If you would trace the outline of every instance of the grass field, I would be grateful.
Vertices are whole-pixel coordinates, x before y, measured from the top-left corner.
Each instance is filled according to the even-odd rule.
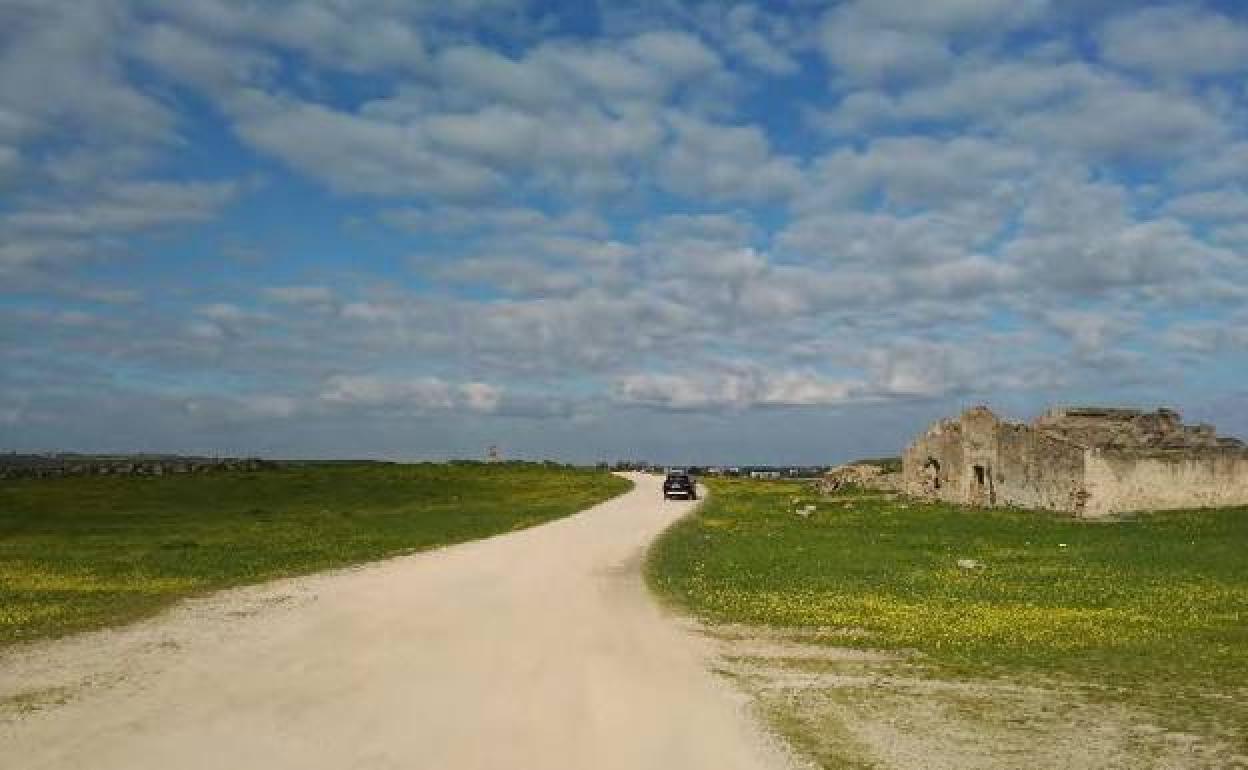
[[[404,465],[335,463],[288,466],[254,473],[228,472],[194,476],[73,478],[0,482],[0,644],[66,633],[139,618],[189,594],[357,563],[396,554],[474,539],[538,524],[574,512],[627,490],[629,482],[602,472],[523,464]]]
[[[933,675],[947,677],[1016,677],[1080,688],[1093,697],[1139,705],[1170,726],[1248,725],[1248,509],[1152,514],[1117,523],[1092,523],[1052,514],[1003,510],[967,510],[948,505],[908,502],[866,493],[821,500],[799,484],[713,480],[707,506],[668,531],[649,554],[648,579],[659,592],[708,621],[794,629],[856,629],[865,633],[838,636],[836,644],[911,651]],[[794,514],[794,499],[818,506],[806,519]],[[982,561],[983,569],[959,569],[958,559]]]

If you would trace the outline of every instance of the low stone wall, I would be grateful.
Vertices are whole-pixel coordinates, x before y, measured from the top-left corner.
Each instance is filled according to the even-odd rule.
[[[1154,451],[1099,449],[1087,450],[1085,457],[1087,499],[1083,512],[1085,516],[1107,515],[1121,512],[1248,505],[1248,450],[1230,450],[1218,448],[1190,448]]]
[[[186,474],[228,471],[254,471],[277,467],[276,463],[256,458],[180,459],[151,459],[87,460],[49,458],[38,462],[25,462],[21,464],[5,464],[0,461],[0,479],[33,478],[53,478],[71,476],[110,475],[133,476],[161,476],[169,474]]]

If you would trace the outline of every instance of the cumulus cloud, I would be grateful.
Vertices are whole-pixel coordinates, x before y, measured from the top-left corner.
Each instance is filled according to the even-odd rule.
[[[1116,65],[1166,76],[1186,76],[1230,73],[1248,68],[1248,25],[1219,13],[1193,6],[1169,5],[1157,7],[1148,7],[1122,14],[1111,19],[1100,29],[1098,38],[1102,54],[1106,60]]]
[[[235,182],[163,182],[148,181],[123,183],[111,187],[94,199],[86,202],[67,202],[24,209],[0,219],[0,227],[23,233],[57,234],[70,236],[141,230],[170,225],[202,222],[217,216],[221,209],[238,195],[240,188]]]
[[[772,75],[785,75],[798,71],[799,67],[795,54],[796,44],[799,35],[793,20],[779,14],[771,13],[755,4],[739,3],[731,5],[712,3],[704,6],[704,23],[709,33],[719,41],[725,48],[750,66]]]
[[[672,115],[675,139],[662,160],[661,172],[664,185],[682,195],[723,200],[764,200],[792,195],[800,186],[801,174],[798,164],[791,158],[774,155],[762,130],[755,126],[728,126],[680,115]]]
[[[1077,355],[1084,357],[1094,357],[1101,356],[1112,350],[1124,336],[1136,329],[1140,321],[1138,314],[1124,313],[1112,313],[1075,310],[1054,310],[1047,313],[1045,319],[1051,326],[1069,338]]]
[[[820,29],[820,49],[834,69],[834,73],[856,82],[876,83],[924,80],[947,69],[954,63],[954,42],[1018,28],[1042,18],[1048,10],[1048,0],[1013,2],[1009,0],[956,0],[952,2],[918,4],[893,0],[854,0],[837,6],[826,14]]]
[[[334,407],[374,409],[402,413],[421,413],[462,409],[474,412],[487,413],[497,409],[502,396],[502,390],[489,384],[477,382],[454,383],[435,377],[397,378],[374,375],[336,375],[328,379],[318,396],[320,402]]]
[[[669,108],[684,87],[699,83],[698,94],[716,91],[709,85],[726,79],[721,58],[696,36],[676,31],[650,31],[612,43],[547,42],[519,56],[507,56],[479,45],[455,45],[438,52],[434,71],[440,76],[431,87],[414,87],[363,103],[358,110],[343,110],[319,102],[255,88],[242,89],[222,101],[244,141],[343,191],[388,196],[423,195],[435,199],[478,198],[501,189],[509,181],[559,193],[602,195],[629,190],[634,170],[653,164],[666,144],[678,147],[695,131],[712,142],[719,166],[703,186],[721,194],[747,183],[758,189],[746,195],[769,195],[794,184],[792,162],[771,158],[764,138],[754,127],[713,124]],[[684,155],[676,148],[672,162],[679,163]]]
[[[823,406],[847,403],[852,398],[857,386],[856,382],[832,380],[807,372],[774,372],[751,370],[696,375],[647,373],[625,375],[616,379],[612,387],[612,399],[622,404],[682,411],[733,409],[739,410],[755,407]]]
[[[344,112],[318,104],[289,99],[277,99],[261,94],[250,94],[236,102],[240,116],[236,126],[242,138],[258,149],[279,157],[299,171],[324,180],[340,191],[381,195],[436,193],[447,198],[470,197],[500,185],[503,176],[486,166],[470,159],[437,154],[398,124]]]
[[[1202,221],[1248,220],[1248,193],[1238,188],[1223,188],[1221,189],[1190,193],[1175,197],[1166,202],[1165,209],[1169,214]]]
[[[829,12],[821,27],[820,34],[821,49],[836,73],[857,82],[876,83],[904,80],[928,76],[949,66],[952,56],[948,44],[941,36],[922,29],[900,28],[878,23],[862,3],[849,3]]]
[[[26,136],[56,134],[67,130],[95,146],[104,141],[137,142],[171,139],[175,117],[169,109],[128,81],[117,41],[125,28],[126,14],[114,3],[97,3],[85,8],[76,3],[56,1],[44,3],[26,2],[9,3],[0,12],[0,21],[6,30],[0,50],[0,100],[10,117],[5,122],[22,127]]]
[[[827,209],[829,204],[864,203],[879,195],[888,203],[903,207],[942,207],[950,202],[969,199],[987,203],[1010,194],[1012,185],[1038,166],[1038,156],[1026,146],[1014,142],[973,137],[958,137],[945,141],[925,136],[901,136],[877,139],[860,150],[842,149],[824,155],[818,159],[804,189],[800,207],[806,210]]]
[[[0,145],[0,190],[9,184],[12,179],[16,174],[21,162],[21,157],[19,152],[16,148]]]
[[[1049,110],[1033,112],[1014,121],[1010,129],[1012,134],[1025,141],[1067,149],[1100,160],[1147,159],[1152,162],[1172,160],[1225,139],[1229,130],[1223,119],[1203,104],[1182,91],[1170,92],[1141,88],[1122,81],[1100,80],[1066,104]]]
[[[312,285],[291,285],[265,288],[264,295],[268,298],[279,303],[300,306],[323,306],[333,304],[335,300],[335,295],[329,287]]]
[[[793,419],[783,408],[864,415],[868,404],[941,406],[974,397],[1040,401],[1064,392],[1117,394],[1129,375],[1162,367],[1170,352],[1241,360],[1236,309],[1248,300],[1248,142],[1242,120],[1248,96],[1238,84],[1245,24],[1232,14],[1181,5],[1077,4],[1062,0],[911,2],[636,4],[601,8],[593,28],[559,8],[502,0],[431,3],[215,0],[107,0],[84,10],[60,1],[0,5],[0,274],[21,312],[4,315],[0,417],[25,437],[55,423],[60,436],[84,435],[57,414],[77,407],[87,425],[121,420],[147,397],[164,433],[294,423],[404,427],[407,420],[557,435],[587,421],[610,428],[710,411]],[[245,276],[223,269],[242,250],[255,255]],[[1168,327],[1161,344],[1139,332],[1143,318]],[[135,390],[106,389],[122,370]],[[91,381],[94,402],[70,397]]]

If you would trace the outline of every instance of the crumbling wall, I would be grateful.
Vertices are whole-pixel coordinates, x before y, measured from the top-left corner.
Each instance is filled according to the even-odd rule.
[[[935,425],[908,447],[903,455],[903,489],[907,494],[961,504],[983,506],[1012,506],[1072,511],[1078,509],[1083,500],[1083,449],[1068,441],[1038,432],[1025,425],[1002,421],[984,406],[965,411],[957,420],[943,420]]]
[[[1011,505],[1019,507],[1078,512],[1082,510],[1086,496],[1084,481],[1084,449],[1069,442],[1038,432],[1020,424],[1002,423],[998,432],[997,464],[994,468],[994,481],[998,504]]]
[[[1238,440],[1218,437],[1212,425],[1183,425],[1180,414],[1167,408],[1148,413],[1136,410],[1095,407],[1071,407],[1052,410],[1029,426],[1000,420],[985,407],[974,407],[957,418],[938,421],[910,445],[903,454],[902,488],[907,494],[961,504],[984,506],[1009,505],[1071,512],[1090,517],[1130,511],[1248,505],[1248,449]]]
[[[1091,449],[1086,452],[1086,483],[1088,495],[1083,515],[1093,517],[1123,512],[1243,505],[1248,505],[1248,449],[1221,447],[1195,447],[1175,450],[1160,449],[1149,451],[1114,449]]]
[[[1147,413],[1138,410],[1094,407],[1064,407],[1050,410],[1032,423],[1032,427],[1042,432],[1061,437],[1086,447],[1121,448],[1149,448],[1172,449],[1199,447],[1217,447],[1220,442],[1213,425],[1208,424],[1188,425],[1183,424],[1181,415],[1175,410],[1163,408]]]
[[[963,474],[963,445],[962,426],[958,420],[942,420],[931,427],[903,451],[902,487],[904,492],[913,496],[957,502],[963,502],[962,478]]]

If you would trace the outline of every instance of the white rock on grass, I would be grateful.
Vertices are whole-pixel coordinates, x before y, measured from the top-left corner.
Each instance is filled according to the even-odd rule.
[[[957,562],[957,566],[962,569],[968,570],[983,569],[984,564],[974,559],[959,559]]]

